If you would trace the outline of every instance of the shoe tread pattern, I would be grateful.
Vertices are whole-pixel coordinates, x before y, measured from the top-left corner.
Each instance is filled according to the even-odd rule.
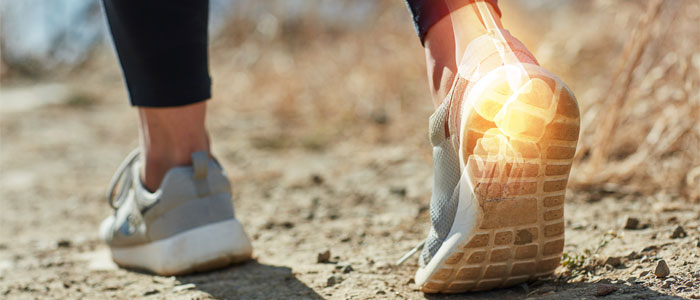
[[[498,164],[498,158],[480,156],[477,147],[481,139],[496,127],[496,123],[474,112],[470,113],[465,124],[462,146],[463,162],[472,161],[465,170],[470,172],[481,209],[478,229],[448,256],[423,285],[422,290],[428,293],[453,293],[486,290],[510,286],[551,275],[559,265],[564,245],[564,217],[563,210],[565,190],[578,139],[580,116],[577,103],[572,93],[561,81],[540,73],[530,75],[531,80],[540,80],[550,87],[554,96],[550,99],[528,99],[523,107],[533,107],[533,111],[540,110],[527,115],[540,117],[544,128],[539,139],[515,136],[508,138],[509,147],[520,155],[517,163],[500,163],[499,168],[487,168],[489,163]],[[548,108],[553,112],[550,120],[546,120],[542,111]],[[508,178],[505,184],[496,178]],[[481,168],[473,160],[480,160]],[[491,111],[498,110],[490,107]]]

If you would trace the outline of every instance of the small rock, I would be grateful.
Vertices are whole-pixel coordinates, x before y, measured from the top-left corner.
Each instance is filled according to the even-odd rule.
[[[337,276],[333,275],[332,275],[328,277],[326,281],[326,287],[330,287],[340,282],[339,278]]]
[[[647,246],[642,249],[641,252],[647,252],[655,250],[658,250],[659,246],[655,245],[649,245],[651,246]]]
[[[375,294],[380,295],[384,295],[387,293],[383,290],[379,290],[375,292],[377,293]]]
[[[624,229],[631,230],[638,229],[639,227],[640,222],[639,219],[632,217],[630,217],[628,216],[625,222],[625,226]]]
[[[176,286],[173,288],[173,292],[178,292],[193,289],[197,286],[193,283],[188,283],[190,284],[185,284]]]
[[[376,263],[375,266],[376,269],[381,270],[390,269],[392,265],[387,262],[381,261]]]
[[[390,192],[393,194],[397,195],[401,197],[405,197],[407,193],[407,191],[405,187],[392,187],[391,189],[390,187]]]
[[[387,124],[389,122],[389,118],[386,112],[384,111],[382,111],[372,112],[371,116],[373,120],[376,124],[383,125]]]
[[[609,265],[613,267],[616,267],[620,265],[621,264],[621,260],[620,257],[610,256],[605,260],[604,265]]]
[[[268,221],[264,224],[263,224],[262,228],[269,230],[270,229],[274,228],[275,224],[274,221]]]
[[[423,213],[428,212],[429,208],[429,206],[427,205],[420,205],[417,211],[416,217],[418,217],[422,215]]]
[[[687,237],[687,234],[683,227],[679,225],[679,226],[676,227],[671,236],[672,239],[681,238]]]
[[[599,297],[608,295],[618,290],[616,286],[608,284],[599,284],[596,289],[595,296]]]
[[[343,269],[341,269],[343,273],[347,273],[346,274],[351,272],[354,271],[354,270],[351,265],[346,265],[341,268]]]
[[[321,252],[317,254],[317,263],[328,263],[330,260],[331,255],[330,250],[326,250],[323,252]]]
[[[405,283],[407,284],[411,284],[415,283],[415,281],[413,277],[412,277]]]
[[[156,289],[152,290],[151,290],[144,293],[143,296],[148,296],[160,293],[160,291]]]
[[[310,211],[306,213],[304,217],[307,220],[311,220],[313,219],[315,215],[313,211]]]
[[[639,276],[639,277],[643,277],[649,274],[651,272],[647,270],[644,271],[642,271]]]
[[[62,248],[67,248],[71,246],[71,242],[68,240],[59,240],[57,243],[57,247]]]
[[[281,226],[285,228],[286,229],[290,229],[294,227],[296,225],[292,222],[288,221],[283,221],[285,222],[281,223]]]
[[[317,174],[313,174],[311,178],[313,183],[318,185],[323,183],[324,182],[324,178],[321,175]]]
[[[664,278],[669,275],[670,275],[670,270],[665,260],[660,260],[657,265],[654,271],[654,274],[659,278]]]
[[[626,257],[627,259],[632,260],[638,259],[642,256],[640,254],[635,251],[633,251],[629,253]]]

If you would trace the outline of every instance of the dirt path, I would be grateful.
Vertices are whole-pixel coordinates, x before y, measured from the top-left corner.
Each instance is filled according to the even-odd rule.
[[[285,52],[258,39],[217,41],[212,47],[216,100],[212,102],[209,124],[214,142],[214,151],[227,170],[233,186],[237,214],[253,239],[255,261],[208,273],[176,277],[160,277],[116,268],[109,260],[107,249],[97,238],[97,224],[111,211],[104,200],[106,184],[124,155],[136,145],[134,113],[125,106],[126,97],[113,57],[106,51],[78,72],[52,86],[21,83],[3,84],[0,167],[0,299],[91,299],[114,298],[173,299],[486,299],[592,299],[598,296],[608,299],[700,299],[700,206],[661,191],[651,195],[629,191],[614,185],[567,191],[565,264],[553,278],[494,292],[452,296],[423,295],[410,280],[417,265],[416,257],[399,267],[393,263],[427,235],[429,202],[433,164],[426,132],[430,109],[422,64],[406,64],[422,60],[420,46],[412,42],[409,48],[403,40],[413,38],[404,21],[406,11],[391,9],[377,25],[389,41],[361,44],[353,33],[309,43],[302,51]],[[671,275],[658,279],[653,271],[660,260],[667,261]],[[330,250],[330,262],[317,263],[319,253]],[[570,80],[585,88],[585,84],[576,72]],[[640,222],[626,230],[627,218],[635,218]],[[13,106],[6,103],[23,100],[30,104]],[[243,65],[249,72],[233,72]]]

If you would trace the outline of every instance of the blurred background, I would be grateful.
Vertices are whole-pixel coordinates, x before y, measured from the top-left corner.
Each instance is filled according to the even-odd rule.
[[[430,195],[431,151],[427,136],[427,121],[432,111],[423,52],[407,9],[401,1],[241,0],[211,0],[210,69],[214,84],[208,124],[213,136],[214,150],[228,169],[244,211],[261,208],[265,215],[297,210],[292,191],[300,191],[299,201],[311,201],[313,192],[294,180],[316,173],[336,185],[336,200],[358,192],[364,196],[335,206],[354,211],[365,209],[382,216],[423,214]],[[587,1],[501,0],[504,25],[532,51],[542,65],[562,78],[577,95],[582,114],[581,137],[570,185],[570,198],[595,203],[603,199],[646,199],[694,206],[700,201],[700,3],[695,0],[638,1]],[[10,0],[1,2],[0,129],[0,243],[14,251],[34,251],[68,233],[80,232],[87,244],[99,247],[93,230],[110,209],[102,201],[107,182],[124,155],[137,144],[136,116],[128,100],[99,0]],[[243,216],[249,227],[270,230],[265,221]],[[402,195],[413,200],[391,200],[390,195]],[[368,203],[361,199],[379,199],[381,204]],[[268,199],[269,204],[256,203],[259,197]]]
[[[582,110],[583,130],[573,179],[576,186],[606,192],[621,190],[644,193],[663,193],[692,202],[699,201],[700,169],[698,113],[700,50],[697,1],[671,0],[651,8],[648,1],[539,1],[503,1],[505,23],[536,55],[542,64],[564,79],[576,93]],[[341,137],[369,138],[362,134],[371,124],[384,123],[391,119],[411,119],[389,128],[423,132],[426,113],[430,110],[421,48],[412,31],[410,19],[401,4],[370,1],[289,1],[211,0],[211,70],[214,82],[214,106],[224,106],[233,110],[217,120],[252,118],[245,126],[261,134],[279,134],[272,141],[253,139],[263,147],[276,147],[264,143],[299,144],[319,148]],[[112,106],[126,112],[126,98],[100,4],[98,0],[75,0],[57,1],[26,0],[2,2],[2,65],[0,69],[4,141],[18,132],[8,128],[15,116],[29,113],[48,104],[68,106],[69,110],[89,110],[91,115]],[[3,166],[8,167],[12,145],[3,144]],[[48,142],[30,134],[25,141]],[[576,14],[595,11],[584,18]]]

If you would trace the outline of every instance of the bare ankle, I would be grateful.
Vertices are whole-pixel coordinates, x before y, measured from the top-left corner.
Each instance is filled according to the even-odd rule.
[[[209,152],[209,141],[207,131],[205,127],[205,103],[201,102],[196,104],[178,107],[166,108],[139,108],[141,145],[143,161],[141,176],[142,182],[147,189],[154,191],[158,189],[164,177],[169,170],[174,167],[191,165],[191,153],[202,151]]]
[[[458,61],[462,59],[467,46],[471,41],[487,32],[486,27],[481,19],[476,3],[467,4],[462,0],[451,0],[446,2],[451,11],[450,15],[435,23],[427,33],[425,39],[426,56],[428,64],[428,75],[430,79],[430,86],[433,97],[433,102],[436,107],[442,102],[448,93],[457,72]],[[488,13],[494,18],[497,27],[501,27],[500,19],[494,8],[489,4],[481,3],[488,9]]]
[[[157,190],[168,171],[173,168],[183,166],[189,166],[192,164],[191,155],[192,153],[202,151],[209,152],[208,146],[203,146],[200,147],[171,148],[165,151],[142,150],[143,156],[141,172],[141,180],[143,184],[148,190],[153,191]]]

